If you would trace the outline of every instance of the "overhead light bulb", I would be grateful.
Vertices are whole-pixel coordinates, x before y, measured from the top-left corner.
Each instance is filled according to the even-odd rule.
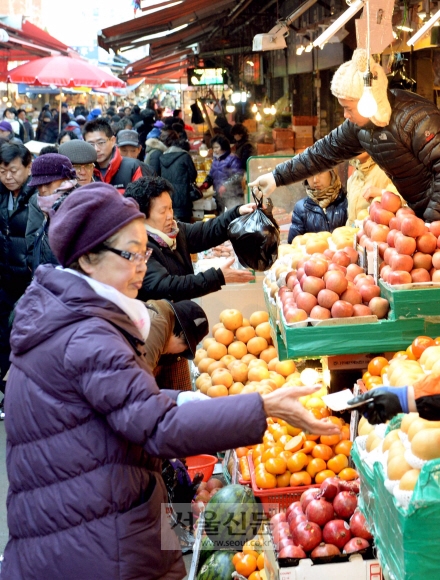
[[[301,55],[305,50],[305,49],[304,45],[299,45],[301,46],[297,47],[296,52],[297,55]]]
[[[247,62],[246,60],[246,64],[247,64],[252,67],[256,66],[254,65],[256,64],[252,61],[248,60]]]
[[[205,143],[202,143],[199,148],[199,155],[202,157],[207,157],[209,151],[208,148]]]
[[[226,111],[229,113],[233,113],[235,110],[235,106],[230,96],[226,104]]]
[[[267,106],[263,108],[263,111],[265,115],[270,115],[271,113],[271,107],[267,107]]]
[[[255,116],[255,120],[258,122],[260,122],[262,118],[261,114],[259,113],[261,112],[257,112]]]
[[[310,53],[312,51],[313,47],[313,43],[312,42],[308,44],[305,48],[305,52]]]
[[[276,115],[277,111],[276,107],[274,106],[276,105],[272,105],[271,109],[270,107],[270,112],[272,115]]]
[[[8,101],[6,104],[7,107],[12,107],[12,102]]]
[[[241,101],[241,97],[242,93],[240,92],[233,92],[230,98],[233,104],[236,104],[240,102]]]
[[[370,118],[376,114],[378,107],[377,103],[373,95],[372,90],[372,75],[369,69],[365,75],[364,73],[364,88],[363,93],[358,103],[357,107],[358,111],[362,116],[366,118]]]
[[[246,91],[242,91],[241,94],[241,102],[244,103],[247,101],[247,95]]]
[[[251,112],[255,114],[256,113],[258,112],[258,108],[256,104],[254,103],[251,108]]]
[[[301,372],[300,377],[300,378],[302,382],[305,386],[312,386],[316,384],[318,382],[319,378],[319,373],[314,369],[310,368],[306,368]]]
[[[8,100],[8,97],[6,96],[5,95],[2,99],[4,103],[5,101],[5,104]]]

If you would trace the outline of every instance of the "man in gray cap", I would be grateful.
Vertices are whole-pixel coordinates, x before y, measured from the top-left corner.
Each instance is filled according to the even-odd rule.
[[[87,142],[79,140],[74,140],[63,143],[59,148],[59,153],[69,158],[76,172],[79,186],[86,185],[94,181],[94,175],[95,163],[97,159],[96,149]]]
[[[120,130],[117,134],[116,144],[122,156],[137,159],[139,155],[141,150],[141,146],[139,143],[139,136],[136,130]]]

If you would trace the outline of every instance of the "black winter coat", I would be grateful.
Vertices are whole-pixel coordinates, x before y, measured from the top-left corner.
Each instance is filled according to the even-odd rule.
[[[58,123],[55,121],[51,121],[47,123],[40,123],[36,131],[36,136],[37,140],[42,142],[54,144],[56,143],[59,134]]]
[[[169,181],[173,185],[174,191],[172,195],[173,209],[175,217],[182,221],[189,221],[192,214],[192,202],[190,196],[190,186],[195,182],[197,175],[197,171],[189,153],[176,146],[171,146],[160,157],[160,175]]]
[[[8,207],[10,192],[2,185],[0,189],[0,264],[1,286],[15,302],[24,292],[31,280],[31,274],[26,262],[27,252],[25,235],[28,218],[30,197],[34,194],[35,188],[28,187],[29,179],[19,192],[16,208],[10,216]]]
[[[345,189],[341,188],[340,192],[337,198],[326,208],[326,212],[315,202],[311,198],[307,197],[300,200],[296,203],[292,214],[291,223],[288,236],[288,242],[291,243],[296,236],[304,234],[308,232],[332,231],[338,227],[345,226],[347,219],[348,202]]]
[[[247,167],[247,161],[249,157],[256,155],[256,149],[250,141],[242,139],[235,143],[235,153],[240,160],[243,170],[246,171]]]
[[[399,192],[419,217],[429,222],[440,220],[440,110],[431,102],[416,94],[401,90],[394,89],[387,92],[392,111],[390,122],[386,127],[378,127],[370,122],[364,127],[360,127],[347,120],[342,124],[301,154],[275,168],[274,175],[277,186],[285,185],[302,180],[333,167],[342,162],[358,155],[365,150],[390,178]]]
[[[176,242],[177,242],[176,250],[160,246],[150,235],[148,245],[153,251],[148,263],[147,272],[144,278],[143,285],[138,295],[138,299],[145,301],[149,299],[165,299],[176,301],[196,298],[220,290],[225,283],[222,271],[216,268],[211,268],[198,274],[194,273],[190,254],[205,251],[222,243],[227,240],[227,230],[230,223],[239,216],[238,206],[207,222],[198,222],[194,224],[178,223],[179,231]]]

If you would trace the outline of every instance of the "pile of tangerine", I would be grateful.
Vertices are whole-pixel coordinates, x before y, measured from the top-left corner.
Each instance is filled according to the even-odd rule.
[[[299,430],[278,419],[268,419],[268,427],[263,437],[263,443],[253,446],[249,452],[242,448],[237,449],[237,455],[242,457],[244,453],[250,454],[255,468],[255,481],[258,488],[267,489],[279,487],[295,487],[321,483],[327,478],[336,476],[344,480],[352,480],[358,477],[357,472],[348,466],[348,458],[350,454],[352,443],[349,439],[349,427],[342,419],[329,416],[329,420],[341,427],[341,433],[336,435],[309,435]]]
[[[254,539],[245,543],[242,551],[235,554],[232,560],[233,563],[237,572],[250,580],[262,580],[265,578],[264,569],[264,555],[258,539]]]

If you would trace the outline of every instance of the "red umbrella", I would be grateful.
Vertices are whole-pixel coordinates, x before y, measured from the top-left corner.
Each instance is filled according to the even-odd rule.
[[[9,82],[16,83],[22,83],[39,86],[47,86],[54,85],[59,88],[76,87],[105,88],[112,87],[125,88],[125,83],[115,76],[104,71],[98,67],[84,60],[62,56],[53,56],[34,60],[10,70],[8,74]]]

